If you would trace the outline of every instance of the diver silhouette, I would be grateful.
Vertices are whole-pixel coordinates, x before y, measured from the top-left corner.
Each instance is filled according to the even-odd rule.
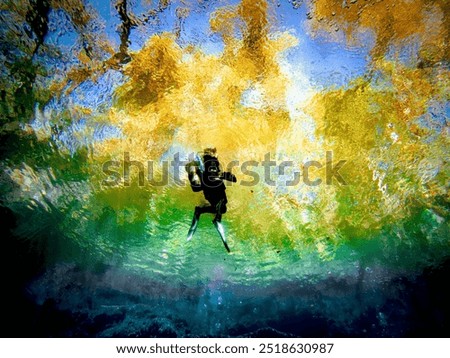
[[[230,252],[225,236],[225,232],[221,222],[222,216],[227,210],[227,197],[225,192],[226,188],[223,180],[234,182],[237,181],[235,176],[229,172],[223,172],[217,156],[216,148],[206,148],[203,152],[203,156],[197,154],[195,160],[186,165],[186,169],[191,187],[194,192],[198,192],[203,191],[204,196],[210,205],[202,206],[196,206],[191,226],[188,233],[187,240],[191,240],[197,228],[201,213],[210,213],[215,214],[213,223],[218,232],[227,251]]]

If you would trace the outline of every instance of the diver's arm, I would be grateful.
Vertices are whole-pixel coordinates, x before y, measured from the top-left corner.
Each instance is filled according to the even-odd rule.
[[[189,177],[190,182],[192,190],[195,192],[201,191],[202,189],[201,181],[200,177],[198,173],[194,173],[196,174],[190,174]]]
[[[233,182],[237,182],[237,179],[235,175],[230,172],[223,172],[223,174],[221,176],[222,179],[225,180]]]
[[[186,171],[188,172],[188,176],[191,187],[194,192],[197,192],[202,190],[201,182],[201,178],[200,177],[202,174],[200,170],[198,168],[195,162],[191,162],[186,165]]]

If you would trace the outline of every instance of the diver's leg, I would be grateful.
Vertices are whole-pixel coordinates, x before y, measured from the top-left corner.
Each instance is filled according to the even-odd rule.
[[[202,215],[204,213],[212,213],[212,214],[216,213],[216,211],[215,207],[211,205],[206,205],[208,206],[199,207],[201,211]]]
[[[228,252],[230,252],[230,250],[226,241],[225,233],[224,228],[221,222],[216,220],[213,220],[213,223],[220,236],[225,247]]]
[[[220,200],[216,205],[216,214],[213,223],[220,236],[225,247],[228,252],[230,252],[230,250],[226,241],[225,233],[224,228],[221,222],[222,214],[222,213],[226,212],[226,204],[224,200]]]
[[[227,210],[226,205],[227,201],[225,197],[224,199],[222,199],[214,205],[215,211],[213,212],[217,215],[215,215],[214,221],[221,222],[222,216],[222,214],[225,214]]]
[[[191,226],[188,233],[187,238],[188,241],[191,240],[197,228],[201,214],[206,213],[215,213],[215,208],[209,205],[207,206],[196,206],[195,209],[194,215]]]

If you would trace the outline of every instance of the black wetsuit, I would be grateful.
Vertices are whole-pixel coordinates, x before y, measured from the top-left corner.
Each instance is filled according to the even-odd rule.
[[[203,170],[200,169],[200,163],[190,162],[186,167],[191,185],[192,190],[195,192],[203,191],[205,198],[211,205],[203,206],[196,206],[192,223],[187,236],[187,241],[191,240],[196,230],[201,214],[206,213],[210,213],[215,214],[213,223],[219,233],[223,243],[228,252],[231,252],[226,241],[224,229],[221,223],[222,216],[227,210],[226,204],[227,204],[226,188],[223,181],[224,180],[235,182],[237,181],[235,176],[228,172],[222,173],[218,159],[214,156],[205,154],[203,157]]]
[[[215,157],[207,155],[203,156],[205,172],[200,173],[201,185],[205,198],[211,205],[210,206],[196,207],[196,211],[198,214],[207,213],[211,213],[216,214],[215,220],[220,222],[222,214],[226,213],[227,209],[226,205],[227,203],[226,188],[223,179],[236,182],[236,179],[234,175],[228,172],[222,173],[218,159]]]

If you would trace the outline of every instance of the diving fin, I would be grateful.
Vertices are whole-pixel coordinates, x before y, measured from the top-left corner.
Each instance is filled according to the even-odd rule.
[[[225,247],[228,252],[230,252],[230,250],[226,241],[225,234],[223,226],[220,221],[214,220],[213,219],[213,223],[218,232]]]
[[[190,241],[192,238],[197,228],[199,221],[200,216],[200,212],[199,212],[196,207],[194,214],[193,220],[187,236],[187,241]]]

